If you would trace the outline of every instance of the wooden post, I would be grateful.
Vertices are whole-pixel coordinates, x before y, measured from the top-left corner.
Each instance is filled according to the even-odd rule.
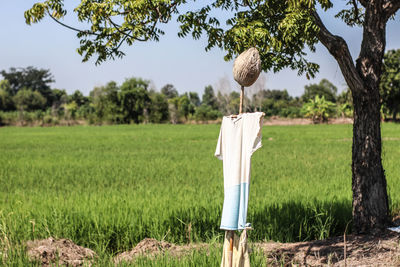
[[[234,231],[228,231],[227,235],[229,236],[229,243],[230,247],[229,245],[228,256],[228,266],[231,267],[233,266],[233,251],[234,235]]]
[[[240,115],[243,111],[243,107],[244,97],[244,86],[241,86],[240,102],[239,113]]]
[[[227,236],[229,237],[229,241],[228,260],[228,266],[231,267],[233,266],[233,254],[234,236],[234,231],[229,230],[227,232]],[[240,103],[239,110],[239,114],[243,113],[244,92],[244,86],[241,86]]]

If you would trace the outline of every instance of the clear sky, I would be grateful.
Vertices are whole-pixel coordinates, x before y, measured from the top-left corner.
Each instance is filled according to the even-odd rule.
[[[106,62],[96,67],[93,61],[82,63],[79,54],[75,51],[79,46],[79,41],[76,37],[76,33],[60,26],[47,17],[41,23],[30,26],[26,25],[23,13],[38,1],[30,0],[2,0],[0,8],[0,27],[1,45],[0,54],[0,70],[7,70],[11,67],[22,67],[33,66],[39,68],[50,69],[56,81],[52,86],[53,88],[66,89],[69,94],[78,89],[86,95],[96,86],[103,85],[112,80],[120,84],[128,77],[140,77],[152,81],[153,86],[158,90],[167,83],[173,84],[180,93],[191,91],[197,92],[201,95],[205,86],[210,84],[217,88],[222,79],[229,82],[232,90],[239,90],[232,77],[232,62],[223,61],[224,52],[216,48],[205,53],[206,39],[196,40],[189,38],[177,38],[178,25],[174,22],[165,27],[166,35],[162,36],[160,42],[136,43],[132,46],[124,46],[126,57]],[[289,69],[276,73],[269,72],[264,74],[267,89],[287,89],[291,95],[298,96],[303,93],[305,84],[318,83],[321,79],[326,78],[335,84],[340,91],[346,88],[344,79],[336,62],[322,45],[318,45],[316,53],[310,54],[309,58],[320,65],[320,71],[315,79],[308,80],[303,76],[297,76],[297,72]],[[350,28],[334,17],[338,9],[333,9],[325,14],[321,12],[321,16],[328,29],[335,34],[340,35],[347,41],[354,60],[358,55],[363,31],[359,28]],[[397,13],[395,20],[391,20],[387,26],[387,40],[386,49],[400,49],[400,15]],[[74,14],[70,12],[64,22],[69,23],[74,23]],[[79,0],[65,0],[72,8]],[[333,1],[335,5],[342,6],[347,1]]]

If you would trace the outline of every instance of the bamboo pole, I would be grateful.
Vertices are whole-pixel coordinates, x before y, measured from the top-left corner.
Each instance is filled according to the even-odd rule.
[[[233,266],[233,254],[234,236],[234,231],[230,230],[227,231],[227,236],[229,237],[229,241],[228,260],[228,266],[231,267]],[[239,114],[243,113],[244,95],[244,86],[241,86],[240,100],[239,113]]]
[[[243,109],[244,95],[244,86],[241,86],[240,102],[239,113],[239,114],[243,113]]]
[[[231,267],[233,266],[233,251],[234,235],[234,231],[228,230],[227,232],[227,236],[229,236],[229,241],[228,260],[228,266]],[[239,110],[239,114],[242,114],[243,112],[244,93],[244,86],[241,86],[240,103]]]
[[[228,266],[231,267],[233,266],[233,251],[234,235],[234,231],[228,231],[229,238],[229,242],[228,259]]]

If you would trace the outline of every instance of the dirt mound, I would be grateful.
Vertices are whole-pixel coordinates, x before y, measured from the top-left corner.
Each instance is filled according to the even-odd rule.
[[[194,249],[199,249],[203,248],[207,246],[206,244],[186,245],[181,246],[173,244],[163,241],[159,241],[155,239],[151,238],[146,238],[140,242],[130,251],[124,252],[117,255],[114,259],[115,262],[118,263],[122,261],[133,261],[136,257],[141,256],[150,256],[150,257],[159,255],[167,253],[172,256],[178,257],[183,255],[189,252]]]
[[[399,234],[388,232],[383,235],[377,236],[355,236],[351,235],[346,237],[346,243],[343,236],[324,240],[320,240],[307,242],[289,243],[281,243],[271,242],[254,244],[255,249],[259,248],[263,250],[270,264],[274,266],[277,265],[291,266],[292,264],[303,266],[353,266],[400,266],[400,241]]]
[[[82,247],[75,244],[69,239],[59,239],[57,240],[51,237],[50,238],[42,240],[27,241],[28,255],[32,260],[36,260],[42,263],[42,266],[50,266],[55,264],[59,265],[76,266],[91,266],[91,260],[96,256],[95,252],[87,248]]]
[[[389,231],[378,236],[371,236],[353,235],[329,238],[329,239],[305,242],[289,243],[268,242],[256,243],[250,242],[250,246],[253,250],[262,250],[269,265],[274,266],[390,266],[400,266],[400,234]],[[29,257],[34,260],[41,262],[43,266],[57,265],[80,266],[89,266],[92,264],[91,260],[97,255],[92,250],[78,246],[68,239],[61,239],[57,240],[49,238],[44,240],[28,241],[27,244]],[[206,249],[211,245],[209,244],[176,245],[163,241],[159,241],[155,239],[147,238],[136,245],[132,250],[118,254],[114,259],[115,264],[123,261],[132,262],[139,256],[145,256],[154,257],[158,255],[168,254],[174,257],[184,256],[194,250]]]

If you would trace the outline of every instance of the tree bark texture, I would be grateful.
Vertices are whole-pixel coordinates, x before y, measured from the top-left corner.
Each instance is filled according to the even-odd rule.
[[[383,4],[379,1],[371,1],[366,5],[365,18],[363,28],[363,39],[359,57],[356,62],[356,69],[363,82],[363,90],[352,90],[354,109],[353,141],[352,152],[352,179],[353,201],[353,223],[354,231],[358,233],[365,233],[384,228],[388,225],[389,213],[387,186],[381,158],[381,126],[379,85],[382,69],[382,63],[385,50],[386,38],[386,20],[383,15]]]
[[[368,233],[383,229],[389,224],[389,210],[386,180],[381,158],[381,126],[379,86],[386,41],[385,35],[387,19],[397,11],[393,7],[399,4],[388,5],[388,1],[372,1],[363,1],[365,5],[365,17],[363,27],[363,38],[360,53],[355,65],[345,41],[339,36],[334,35],[327,30],[317,13],[313,12],[314,19],[320,30],[318,38],[321,42],[335,58],[352,93],[354,108],[353,140],[352,151],[352,180],[353,202],[353,232],[358,233]]]
[[[352,154],[352,180],[353,202],[353,228],[356,233],[366,233],[386,227],[388,223],[388,217],[389,213],[388,200],[386,185],[386,180],[382,164],[381,153],[380,105],[378,89],[367,94],[353,94],[354,112],[353,137]]]

